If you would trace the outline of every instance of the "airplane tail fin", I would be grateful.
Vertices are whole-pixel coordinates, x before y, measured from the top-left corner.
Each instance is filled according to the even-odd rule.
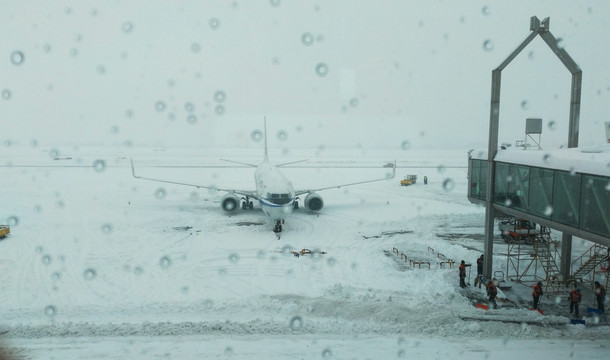
[[[266,115],[264,118],[264,161],[266,162],[270,161],[268,159],[268,155],[267,138],[266,119]]]

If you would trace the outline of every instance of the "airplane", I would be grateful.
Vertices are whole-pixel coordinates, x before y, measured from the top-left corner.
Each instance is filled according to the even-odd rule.
[[[312,189],[295,190],[289,180],[280,172],[278,168],[286,165],[304,161],[304,160],[275,165],[271,164],[268,157],[267,142],[266,119],[264,125],[264,157],[262,162],[257,165],[222,159],[221,160],[257,168],[254,174],[255,190],[226,189],[210,186],[177,182],[140,176],[136,175],[133,160],[131,160],[132,176],[137,179],[189,186],[226,192],[221,201],[221,208],[228,213],[233,213],[239,209],[241,203],[242,209],[253,209],[253,200],[257,200],[265,215],[276,222],[273,231],[279,235],[282,230],[282,226],[294,209],[298,209],[300,196],[307,194],[304,200],[304,206],[312,211],[320,211],[324,205],[323,199],[317,192],[330,189],[393,179],[396,171],[396,161],[392,167],[392,174],[382,178]]]

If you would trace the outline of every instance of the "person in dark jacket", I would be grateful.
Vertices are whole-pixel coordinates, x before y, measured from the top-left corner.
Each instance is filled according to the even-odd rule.
[[[570,313],[571,315],[574,310],[575,312],[575,318],[578,319],[580,318],[579,313],[579,305],[581,301],[582,296],[581,291],[580,289],[574,289],[570,294],[569,298],[570,304]]]
[[[542,282],[539,282],[533,286],[532,294],[533,298],[533,308],[534,310],[538,310],[539,302],[540,297],[543,295],[542,284]]]
[[[465,283],[466,271],[465,262],[463,259],[459,267],[459,271],[460,287],[463,288],[467,285]]]
[[[601,285],[598,281],[595,281],[595,290],[596,298],[598,306],[598,310],[600,310],[600,314],[604,314],[605,310],[604,309],[604,303],[606,292],[606,291],[605,287]]]
[[[481,288],[483,281],[483,276],[482,278],[483,270],[484,255],[482,255],[478,258],[476,262],[477,264],[477,275],[474,282],[474,286],[476,287],[478,282],[479,289],[480,288]]]
[[[493,304],[493,308],[495,309],[497,308],[497,304],[495,300],[495,299],[497,295],[496,278],[492,278],[494,279],[488,283],[487,286],[487,293],[490,304]]]

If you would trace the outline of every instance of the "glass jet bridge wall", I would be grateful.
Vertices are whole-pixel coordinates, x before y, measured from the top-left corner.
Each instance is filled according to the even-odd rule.
[[[514,209],[574,228],[599,235],[610,239],[610,177],[557,170],[524,165],[499,162],[495,162],[494,203],[503,206]],[[476,202],[484,202],[486,195],[487,171],[488,161],[470,158],[469,163],[469,192],[468,197]]]

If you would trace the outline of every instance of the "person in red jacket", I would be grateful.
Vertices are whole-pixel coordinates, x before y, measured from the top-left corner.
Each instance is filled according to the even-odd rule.
[[[466,271],[465,262],[466,261],[462,260],[460,265],[459,266],[459,271],[460,287],[463,288],[467,285],[465,283]]]
[[[497,295],[496,278],[493,278],[487,285],[487,293],[490,304],[493,304],[493,308],[495,309],[497,308],[497,304],[495,300],[495,299]]]
[[[578,319],[580,318],[579,313],[579,305],[581,301],[582,296],[581,291],[580,289],[576,289],[571,292],[569,297],[570,305],[570,313],[571,315],[574,310],[575,312],[575,318]]]
[[[533,308],[534,310],[538,310],[539,302],[540,297],[543,295],[542,284],[542,282],[539,282],[533,286],[532,294],[533,298]]]

